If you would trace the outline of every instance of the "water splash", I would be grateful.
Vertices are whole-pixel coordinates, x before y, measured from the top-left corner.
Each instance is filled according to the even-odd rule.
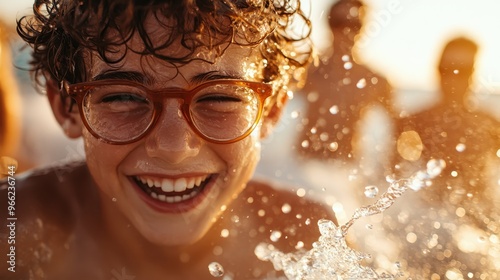
[[[222,277],[224,274],[224,269],[222,265],[217,262],[211,262],[208,266],[209,271],[212,276],[215,277]]]
[[[411,177],[398,180],[392,177],[387,177],[386,180],[390,185],[387,191],[373,204],[359,208],[355,211],[350,220],[339,228],[331,221],[323,219],[318,221],[318,225],[321,235],[318,240],[312,244],[313,248],[309,251],[300,250],[293,253],[283,253],[270,244],[262,243],[255,248],[255,254],[260,260],[272,262],[276,271],[283,271],[288,279],[299,279],[303,280],[324,279],[395,279],[403,275],[401,271],[401,265],[396,263],[397,273],[393,274],[385,272],[377,273],[374,269],[361,265],[362,260],[370,258],[370,255],[354,250],[347,245],[345,237],[350,227],[360,218],[381,213],[394,204],[395,200],[410,188],[416,190],[429,185],[431,180],[440,174],[445,167],[445,161],[432,159],[428,162],[426,170],[417,172]]]
[[[377,186],[370,185],[365,187],[364,195],[368,198],[372,198],[376,197],[379,191]]]

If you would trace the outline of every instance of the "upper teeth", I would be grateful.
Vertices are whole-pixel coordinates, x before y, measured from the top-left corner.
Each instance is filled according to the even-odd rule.
[[[150,187],[154,187],[161,188],[165,192],[182,192],[188,189],[192,189],[196,186],[200,186],[201,182],[203,182],[209,175],[204,175],[202,176],[186,178],[171,179],[165,178],[157,178],[140,176],[136,177],[144,184],[146,184]]]

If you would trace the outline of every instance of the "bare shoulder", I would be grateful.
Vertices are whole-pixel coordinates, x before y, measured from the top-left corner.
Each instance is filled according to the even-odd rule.
[[[36,216],[50,220],[57,220],[62,222],[67,215],[79,205],[75,203],[85,198],[89,188],[84,188],[80,186],[87,186],[91,179],[84,163],[72,163],[74,164],[63,165],[40,169],[37,169],[14,175],[10,183],[5,179],[0,182],[0,192],[5,193],[9,191],[9,186],[15,188],[10,188],[11,192],[14,192],[15,198],[15,211],[13,214],[20,220],[30,220]],[[7,195],[2,195],[1,200],[7,199]]]
[[[281,185],[275,182],[254,180],[248,183],[245,189],[232,204],[227,207],[219,221],[214,226],[215,235],[219,235],[220,241],[211,241],[219,245],[223,254],[212,259],[218,262],[237,279],[283,279],[284,275],[280,272],[274,270],[273,265],[269,262],[262,261],[257,258],[255,251],[259,244],[270,244],[284,253],[295,252],[302,249],[310,250],[313,242],[317,241],[320,235],[317,223],[320,219],[327,219],[335,221],[335,216],[330,207],[314,200],[298,196],[296,187]]]
[[[330,207],[323,203],[306,196],[298,196],[296,191],[300,188],[279,183],[260,180],[262,181],[251,181],[248,185],[243,196],[249,211],[256,217],[260,230],[264,229],[265,236],[268,241],[275,242],[278,247],[285,251],[291,251],[295,250],[297,243],[302,242],[306,248],[310,247],[312,243],[317,240],[320,234],[318,229],[317,222],[322,219],[333,220],[336,224],[336,219],[334,213]],[[274,241],[271,235],[276,232],[275,237],[281,236],[280,241]]]
[[[288,214],[292,214],[295,218],[300,217],[312,219],[316,220],[321,219],[328,219],[335,220],[334,212],[325,204],[306,195],[298,195],[297,191],[301,188],[299,187],[276,182],[260,180],[254,180],[249,183],[245,193],[246,198],[254,201],[255,204],[272,211],[268,214],[278,217],[288,216]]]
[[[11,180],[6,179],[0,182],[0,205],[10,205],[9,211],[0,211],[0,218],[10,226],[9,231],[1,231],[0,237],[2,252],[12,252],[11,256],[2,253],[1,262],[16,270],[15,277],[20,279],[28,274],[38,276],[44,275],[48,264],[64,255],[64,252],[70,241],[72,229],[79,223],[78,214],[82,209],[84,202],[88,197],[85,193],[88,188],[81,188],[89,180],[84,164],[74,164],[70,165],[59,166],[25,172],[11,176]]]

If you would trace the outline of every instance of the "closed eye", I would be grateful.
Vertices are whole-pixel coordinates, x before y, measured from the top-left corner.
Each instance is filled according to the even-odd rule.
[[[131,94],[115,94],[111,95],[108,95],[102,98],[101,102],[105,103],[120,102],[130,102],[149,103],[146,101],[148,100],[143,97],[137,95]]]
[[[198,101],[195,102],[241,102],[242,100],[234,96],[222,95],[206,95],[196,100]]]

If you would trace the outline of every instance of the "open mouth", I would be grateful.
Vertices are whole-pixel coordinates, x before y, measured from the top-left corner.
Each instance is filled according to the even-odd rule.
[[[207,175],[197,176],[186,178],[179,178],[175,179],[151,177],[147,176],[133,176],[132,178],[142,191],[143,191],[150,197],[161,202],[173,204],[187,201],[200,194],[213,176],[208,174]]]

